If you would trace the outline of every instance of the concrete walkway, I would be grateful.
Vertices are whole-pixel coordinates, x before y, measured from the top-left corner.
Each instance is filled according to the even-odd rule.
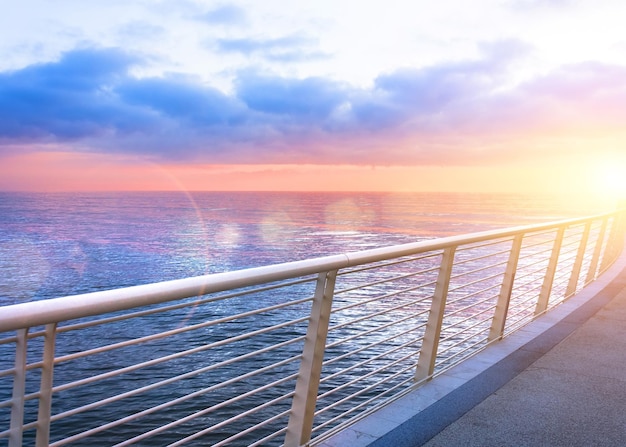
[[[626,257],[622,258],[598,281],[545,316],[452,370],[324,442],[323,447],[390,447],[417,446],[440,447],[469,446],[626,446]]]
[[[480,446],[626,446],[626,271],[620,279],[603,291],[605,299],[616,293],[615,297],[589,319],[577,328],[561,342],[501,388],[496,391],[425,444],[429,447]],[[565,320],[564,324],[576,324],[580,321],[573,317]]]

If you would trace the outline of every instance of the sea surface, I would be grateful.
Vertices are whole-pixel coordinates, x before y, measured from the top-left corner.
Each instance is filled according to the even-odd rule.
[[[560,198],[497,194],[405,193],[70,193],[48,194],[0,193],[0,306],[284,262],[412,242],[439,237],[582,216],[613,210],[601,202],[564,201]],[[208,345],[255,331],[261,326],[299,319],[302,305],[290,309],[242,318],[199,331],[187,332],[160,340],[109,351],[55,365],[54,385],[75,384],[93,376],[157,357],[165,358],[183,348]],[[55,416],[134,389],[139,385],[189,373],[220,359],[245,357],[261,341],[252,338],[192,355],[56,392],[51,406]],[[227,301],[161,313],[156,317],[135,318],[131,324],[123,320],[57,336],[56,357],[169,329],[245,313],[257,304],[247,296]],[[274,354],[269,352],[265,360],[252,359],[196,376],[114,403],[100,405],[52,423],[51,440],[58,440],[181,396],[259,369],[259,361],[275,362]],[[141,419],[141,423],[119,425],[71,445],[112,445],[187,416],[208,406],[203,393],[197,399]],[[216,414],[160,434],[141,445],[164,445],[218,423],[222,418],[233,417],[267,402],[262,395],[254,395],[244,402],[220,409]],[[219,403],[244,392],[238,388],[258,389],[266,384],[267,374],[212,392],[210,398]],[[258,336],[265,339],[259,346],[275,345],[306,332],[305,323]],[[206,445],[248,429],[244,420],[191,445]],[[13,343],[0,345],[0,371],[12,369],[14,356]],[[0,376],[0,402],[10,400],[12,386],[11,375]],[[29,341],[29,357],[33,363],[41,359],[41,337]],[[27,375],[26,389],[33,394],[40,386],[36,368]],[[284,346],[279,358],[298,358],[302,350],[299,345]],[[286,297],[269,292],[256,298],[273,305],[281,304]],[[0,407],[0,431],[7,430],[10,419],[9,406]],[[36,419],[37,400],[27,401],[26,421]],[[293,391],[293,383],[287,382],[277,390],[285,394]],[[293,361],[282,374],[296,374],[298,363]],[[266,429],[269,434],[284,427],[281,420]],[[32,429],[24,439],[24,445],[35,445]],[[351,369],[344,360],[330,367]],[[324,417],[332,417],[342,409],[338,406]],[[251,424],[257,423],[258,414],[253,414]],[[331,380],[324,386],[335,387]]]
[[[164,192],[110,193],[0,193],[0,306],[70,295],[258,266],[417,241],[425,239],[592,214],[612,210],[607,203],[566,201],[559,197],[500,194],[432,193],[372,193]]]

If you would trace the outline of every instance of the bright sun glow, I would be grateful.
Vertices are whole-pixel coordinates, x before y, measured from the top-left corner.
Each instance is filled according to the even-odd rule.
[[[597,185],[600,193],[616,200],[622,200],[626,199],[626,161],[622,160],[613,160],[609,162],[608,161],[599,166],[597,177],[598,175]]]

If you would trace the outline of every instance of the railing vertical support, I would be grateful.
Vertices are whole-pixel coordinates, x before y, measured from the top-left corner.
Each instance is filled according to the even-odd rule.
[[[574,294],[576,291],[584,257],[586,250],[591,227],[591,221],[586,223],[580,242],[570,278],[565,292],[565,297],[568,297]]]
[[[294,396],[284,444],[285,447],[295,447],[303,445],[309,441],[311,436],[324,354],[332,303],[337,270],[329,272],[323,272],[319,274],[303,351],[303,356],[296,384]]]
[[[40,393],[38,414],[36,440],[36,447],[45,447],[49,445],[50,422],[54,366],[56,335],[56,322],[45,326],[45,337],[42,369],[41,376]]]
[[[451,274],[453,266],[456,247],[449,247],[444,250],[439,270],[438,276],[423,340],[418,359],[415,376],[417,382],[430,378],[434,371],[444,314]]]
[[[513,240],[509,257],[505,271],[500,292],[496,306],[492,323],[488,337],[488,341],[491,341],[502,338],[504,332],[508,310],[519,259],[524,234],[517,234]]]
[[[546,311],[549,303],[549,300],[557,267],[563,239],[565,231],[565,227],[563,226],[559,228],[555,237],[551,254],[544,279],[538,299],[535,311],[535,315],[539,315]]]
[[[25,385],[27,357],[27,346],[28,328],[17,330],[17,336],[15,360],[15,372],[13,386],[13,391],[11,405],[10,436],[9,434],[9,447],[22,447],[23,428],[25,399]]]
[[[596,278],[600,256],[601,254],[607,227],[608,223],[608,217],[602,218],[602,223],[598,235],[596,239],[594,250],[585,281],[585,285],[591,282]]]
[[[600,271],[603,272],[613,263],[623,248],[623,230],[622,226],[624,222],[622,213],[613,216],[610,234],[609,235],[602,259]]]

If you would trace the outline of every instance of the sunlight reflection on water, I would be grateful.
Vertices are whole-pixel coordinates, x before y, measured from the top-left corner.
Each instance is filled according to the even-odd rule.
[[[424,239],[581,215],[571,205],[553,198],[542,198],[513,195],[401,193],[68,193],[48,194],[0,193],[0,265],[7,274],[0,278],[0,305],[32,299],[40,299],[166,280],[410,242]],[[584,214],[606,210],[589,208]]]

